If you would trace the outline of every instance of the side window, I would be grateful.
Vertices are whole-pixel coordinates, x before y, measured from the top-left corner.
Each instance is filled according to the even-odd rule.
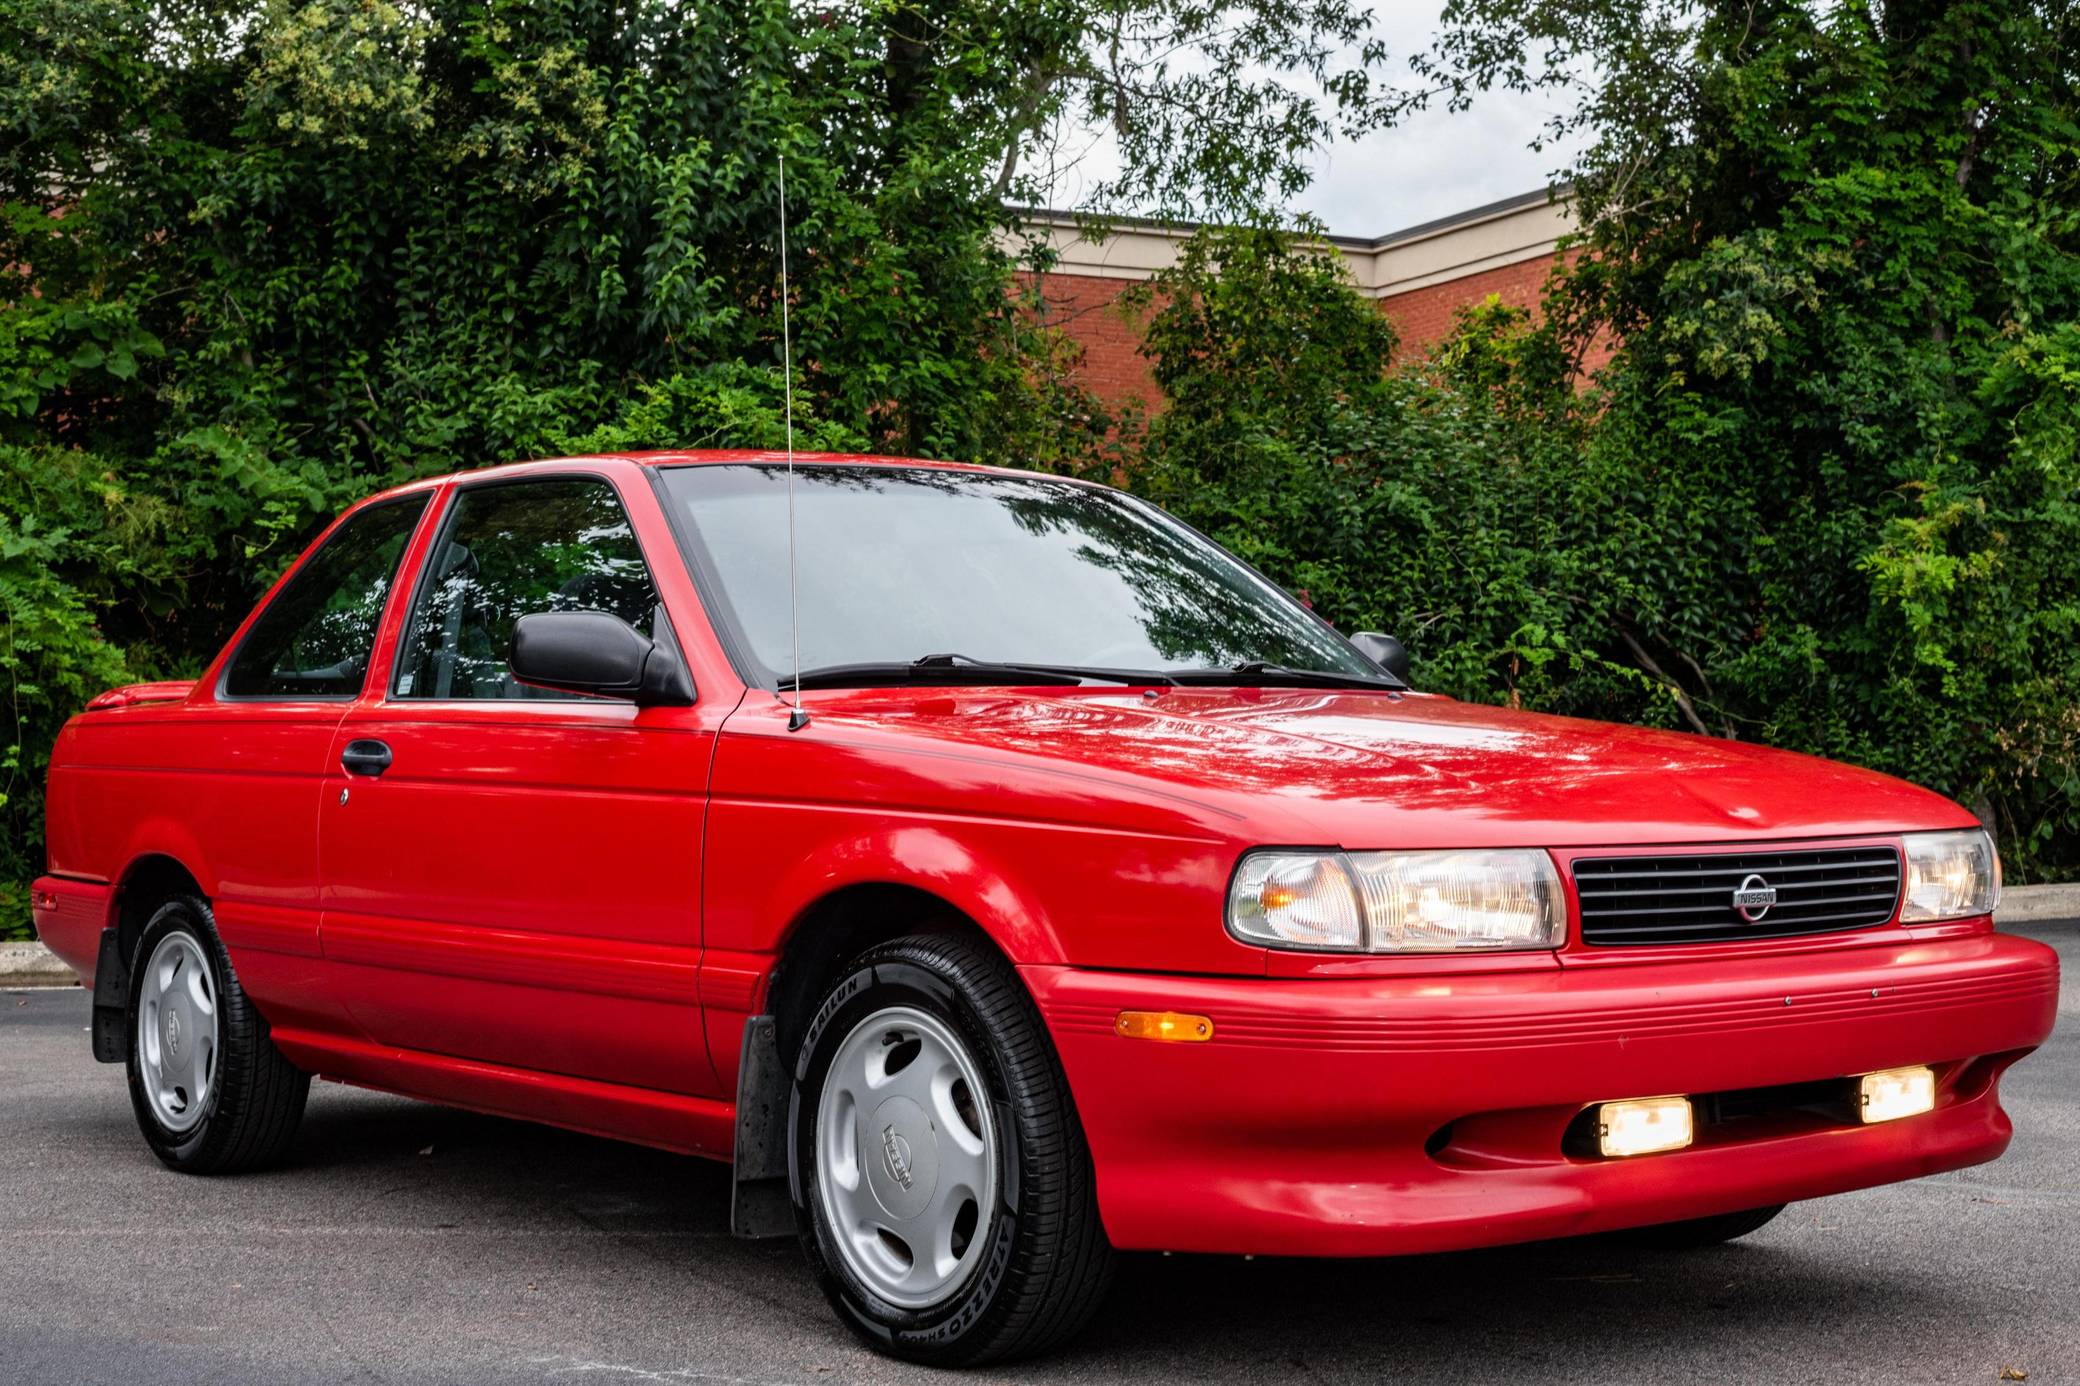
[[[425,507],[427,498],[421,494],[363,509],[339,527],[307,561],[260,615],[231,663],[222,686],[226,696],[300,698],[353,697],[362,689],[382,613],[405,547]]]
[[[507,660],[513,626],[520,616],[545,611],[603,611],[649,633],[660,601],[626,515],[610,485],[601,478],[568,478],[481,486],[460,492],[431,556],[404,639],[393,692],[398,698],[473,699],[579,697],[521,685],[509,675]]]

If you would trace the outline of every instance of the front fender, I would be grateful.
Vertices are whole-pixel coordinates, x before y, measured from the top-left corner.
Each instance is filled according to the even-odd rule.
[[[1062,945],[1039,892],[1014,869],[943,826],[888,823],[872,825],[822,842],[774,879],[756,908],[758,930],[776,953],[799,920],[820,900],[848,887],[863,885],[898,885],[920,890],[942,900],[977,923],[1009,957],[1021,960],[1064,962]]]

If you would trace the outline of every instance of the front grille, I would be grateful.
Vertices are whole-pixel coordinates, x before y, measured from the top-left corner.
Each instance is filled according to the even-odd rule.
[[[1888,923],[1897,906],[1901,882],[1900,854],[1889,846],[1577,859],[1572,866],[1579,900],[1581,941],[1606,946],[1742,941],[1870,927]],[[1752,921],[1736,910],[1734,894],[1752,874],[1777,890],[1776,903]]]

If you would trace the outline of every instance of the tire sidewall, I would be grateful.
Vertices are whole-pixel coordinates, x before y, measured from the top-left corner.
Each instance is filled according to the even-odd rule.
[[[206,907],[191,899],[175,899],[156,910],[143,931],[131,960],[129,995],[125,1005],[126,1069],[131,1100],[147,1143],[163,1162],[178,1167],[193,1163],[206,1147],[228,1084],[224,1081],[225,1053],[230,1042],[229,967]],[[216,1018],[217,1070],[200,1119],[185,1132],[171,1132],[160,1121],[147,1094],[141,1069],[138,1034],[142,971],[161,942],[176,931],[193,937],[211,971],[211,981],[218,1003]]]
[[[858,1332],[915,1360],[960,1357],[962,1343],[984,1336],[1018,1245],[1019,1135],[1007,1095],[1010,1089],[998,1044],[973,1005],[951,979],[913,961],[880,959],[854,969],[831,990],[806,1031],[795,1070],[789,1113],[790,1184],[803,1246],[832,1305]],[[849,1269],[833,1238],[824,1209],[815,1152],[817,1119],[830,1063],[836,1051],[860,1021],[878,1010],[900,1004],[915,1006],[951,1025],[970,1051],[987,1086],[997,1147],[996,1189],[981,1260],[952,1299],[925,1310],[905,1309],[881,1298]]]

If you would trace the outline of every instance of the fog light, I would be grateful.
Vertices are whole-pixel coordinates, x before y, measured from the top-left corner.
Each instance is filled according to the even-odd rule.
[[[1693,1137],[1692,1108],[1688,1097],[1672,1096],[1602,1103],[1596,1112],[1601,1153],[1608,1157],[1631,1156],[1680,1149],[1691,1144]]]
[[[1176,1042],[1199,1042],[1210,1040],[1214,1031],[1210,1019],[1204,1016],[1171,1012],[1123,1011],[1117,1017],[1115,1030],[1121,1037]]]
[[[1935,1076],[1930,1066],[1914,1066],[1866,1074],[1861,1077],[1859,1111],[1862,1122],[1873,1123],[1888,1121],[1928,1112],[1934,1106]]]

